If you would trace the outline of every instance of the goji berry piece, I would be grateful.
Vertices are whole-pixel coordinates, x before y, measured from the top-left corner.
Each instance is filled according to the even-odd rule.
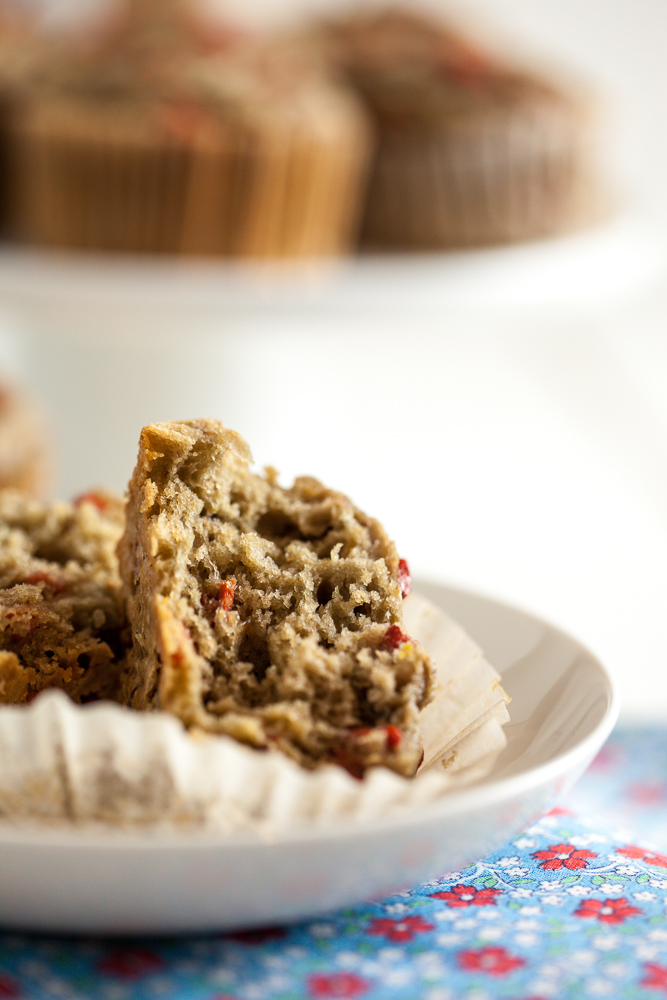
[[[403,732],[397,727],[393,725],[387,725],[385,728],[386,732],[387,746],[388,750],[396,750],[401,743],[403,738]]]
[[[404,559],[400,559],[398,566],[398,581],[403,599],[409,595],[411,591],[411,575],[407,561]]]
[[[388,627],[381,644],[380,648],[386,651],[393,651],[397,649],[402,645],[410,641],[410,638],[399,625],[394,623]]]
[[[109,503],[108,499],[96,492],[92,491],[80,495],[75,498],[73,502],[74,506],[78,507],[87,502],[96,507],[101,513],[108,509]]]
[[[232,609],[235,597],[237,582],[233,576],[221,582],[218,598],[218,606],[228,612]]]

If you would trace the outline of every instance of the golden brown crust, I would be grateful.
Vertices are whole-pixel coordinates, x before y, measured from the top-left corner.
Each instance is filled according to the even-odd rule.
[[[272,471],[262,477],[249,471],[250,453],[244,441],[214,420],[152,425],[142,432],[137,466],[129,486],[126,530],[118,549],[135,643],[130,670],[124,682],[123,700],[138,709],[158,707],[176,714],[187,726],[234,737],[257,748],[276,747],[309,768],[333,759],[358,774],[371,764],[382,763],[404,774],[414,774],[422,754],[417,735],[417,715],[430,697],[432,667],[427,653],[402,632],[401,592],[398,581],[399,563],[395,548],[378,522],[360,512],[347,498],[304,476],[287,489],[278,485]]]

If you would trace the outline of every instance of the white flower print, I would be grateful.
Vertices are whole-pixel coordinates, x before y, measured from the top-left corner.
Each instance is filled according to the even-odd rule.
[[[267,968],[274,969],[283,969],[287,964],[287,960],[281,955],[272,955],[270,954],[262,956],[261,961]]]
[[[357,967],[363,959],[361,956],[354,952],[347,952],[343,951],[338,953],[335,957],[336,963],[343,966]]]
[[[215,968],[210,975],[211,982],[224,987],[233,981],[235,975],[228,968]]]
[[[619,936],[614,934],[605,934],[603,935],[599,935],[593,938],[591,942],[594,947],[602,951],[609,951],[619,946]]]
[[[408,967],[402,966],[403,967],[389,969],[384,971],[380,970],[379,978],[387,985],[397,987],[404,986],[412,980],[414,976],[412,969]]]
[[[562,818],[560,816],[546,815],[540,821],[537,825],[543,827],[552,828],[558,825],[562,822]]]
[[[462,943],[464,939],[463,934],[453,933],[444,933],[436,936],[436,942],[443,947],[455,947]]]
[[[378,960],[382,962],[388,962],[399,961],[404,958],[404,952],[399,948],[382,948],[378,951],[377,956]]]
[[[539,969],[539,974],[549,980],[560,977],[562,969],[557,965],[548,963],[543,965]]]
[[[439,986],[427,991],[424,1000],[454,1000],[454,995],[450,989],[446,987]]]
[[[593,889],[589,886],[579,885],[574,885],[566,888],[566,892],[571,895],[576,896],[583,897],[589,895]]]
[[[516,867],[514,868],[508,869],[507,874],[511,877],[515,877],[519,878],[527,875],[530,869],[523,867]]]
[[[499,940],[505,936],[506,932],[506,928],[497,926],[489,926],[481,929],[479,933],[479,938],[486,941]]]
[[[403,903],[395,903],[391,904],[388,904],[383,907],[384,911],[389,914],[393,914],[398,915],[404,914],[410,911],[411,907],[407,904]]]
[[[285,991],[290,985],[290,977],[285,975],[274,973],[268,977],[266,981],[272,990],[278,990]]]
[[[323,938],[330,938],[336,936],[336,929],[335,925],[326,923],[314,923],[309,926],[308,930],[314,937]]]
[[[571,965],[584,968],[587,966],[593,965],[597,960],[597,956],[594,951],[586,950],[580,950],[574,952],[570,955],[568,960]]]
[[[538,943],[540,939],[538,934],[533,933],[520,933],[515,936],[516,943],[521,947],[531,947]]]
[[[650,878],[648,884],[656,888],[663,889],[667,889],[667,879],[661,878]]]
[[[661,952],[660,946],[655,944],[649,944],[645,942],[640,942],[635,948],[635,955],[639,960],[648,961],[654,960],[660,956]]]
[[[623,864],[625,865],[619,865],[615,867],[615,872],[620,875],[634,876],[640,873],[640,869],[635,866],[631,865]]]
[[[428,978],[444,978],[446,974],[446,966],[441,955],[437,952],[433,951],[428,951],[423,953],[415,955],[413,959],[414,964],[419,970],[421,975]],[[458,940],[453,944],[459,944]]]
[[[561,878],[553,878],[555,879],[540,881],[539,884],[539,888],[543,890],[551,891],[555,889],[560,888],[562,880]]]
[[[538,840],[534,838],[528,837],[522,837],[513,842],[515,846],[519,848],[520,850],[524,850],[536,847],[538,844]]]
[[[520,862],[520,856],[513,856],[511,857],[504,857],[498,860],[498,865],[504,868],[509,867],[515,865]]]
[[[265,1000],[271,990],[268,982],[263,980],[245,986],[245,997],[249,1000]]]
[[[530,916],[542,913],[541,906],[522,906],[519,911],[519,912],[525,916]]]
[[[540,897],[540,903],[556,906],[561,906],[565,898],[563,894],[548,894]]]
[[[667,929],[656,928],[649,931],[647,935],[648,938],[654,941],[663,942],[667,942]]]
[[[657,894],[649,891],[642,890],[638,892],[633,893],[633,897],[638,900],[643,901],[651,901],[657,899]]]
[[[453,921],[457,919],[458,915],[456,909],[450,908],[438,910],[431,915],[436,921]]]
[[[597,887],[597,891],[607,896],[619,895],[625,892],[625,886],[621,883],[603,883]]]
[[[456,930],[467,930],[474,929],[477,925],[477,920],[472,917],[467,917],[465,918],[456,920],[453,925]]]
[[[593,996],[607,996],[615,994],[616,992],[615,984],[607,980],[595,979],[586,984],[586,992]]]
[[[302,959],[308,957],[308,952],[305,948],[297,946],[291,946],[284,949],[284,953],[289,957],[297,960]]]
[[[557,997],[560,992],[560,986],[557,982],[540,980],[537,980],[530,985],[532,991],[536,996],[553,997]]]
[[[533,890],[525,887],[521,887],[516,889],[509,892],[509,896],[516,899],[529,898],[533,896]]]
[[[454,885],[462,881],[463,877],[462,872],[457,871],[449,873],[446,878],[439,878],[428,881],[422,884],[428,887],[434,887],[445,888],[450,885]]]

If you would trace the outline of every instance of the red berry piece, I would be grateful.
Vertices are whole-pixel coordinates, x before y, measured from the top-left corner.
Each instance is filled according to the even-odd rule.
[[[411,591],[411,575],[407,561],[404,559],[400,559],[398,566],[398,581],[403,599],[409,595]]]
[[[333,749],[332,754],[332,761],[345,769],[354,778],[361,780],[366,769],[366,763],[363,757],[359,754],[348,748],[340,746]]]
[[[410,637],[403,631],[399,625],[394,623],[388,627],[379,649],[391,652],[410,641]]]
[[[388,725],[385,727],[387,747],[390,751],[396,750],[401,744],[403,737],[402,731],[397,727],[393,725]]]
[[[233,608],[237,583],[236,578],[232,577],[221,582],[218,598],[218,606],[225,611],[229,611]]]
[[[108,499],[96,492],[88,492],[77,496],[73,502],[75,507],[79,507],[84,503],[89,503],[96,507],[101,512],[106,511],[109,505]]]
[[[65,585],[62,580],[59,580],[48,573],[37,571],[25,577],[23,582],[32,585],[44,584],[44,590],[53,593],[60,593],[65,589]]]

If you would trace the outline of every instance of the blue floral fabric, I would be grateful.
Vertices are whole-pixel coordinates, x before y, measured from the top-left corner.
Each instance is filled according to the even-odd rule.
[[[341,997],[368,1000],[546,1000],[553,998],[658,998],[667,996],[667,728],[618,729],[573,793],[559,806],[497,852],[464,869],[379,902],[365,904],[299,925],[176,940],[138,940],[62,939],[6,933],[0,936],[0,998],[40,1000],[334,1000]]]

